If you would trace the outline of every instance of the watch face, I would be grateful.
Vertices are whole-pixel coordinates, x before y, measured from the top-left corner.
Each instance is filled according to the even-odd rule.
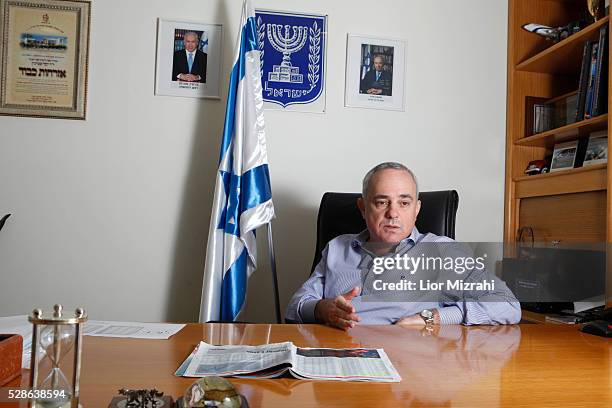
[[[421,311],[421,316],[425,318],[429,318],[433,317],[433,312],[430,310],[426,310],[428,309]]]

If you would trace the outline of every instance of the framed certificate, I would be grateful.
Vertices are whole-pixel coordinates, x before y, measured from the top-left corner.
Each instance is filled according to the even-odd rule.
[[[85,120],[86,112],[90,10],[90,2],[82,0],[0,0],[0,114],[7,115],[73,119]]]

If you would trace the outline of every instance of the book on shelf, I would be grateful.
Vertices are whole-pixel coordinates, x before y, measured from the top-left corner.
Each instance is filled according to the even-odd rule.
[[[591,58],[589,71],[587,91],[586,92],[584,112],[584,119],[588,119],[591,118],[592,114],[593,99],[595,78],[597,69],[597,61],[598,50],[599,46],[598,43],[593,43],[592,46]]]
[[[597,60],[597,66],[595,78],[593,100],[592,116],[594,117],[606,112],[607,112],[607,99],[608,77],[608,26],[606,25],[600,29],[599,36],[599,50]]]
[[[587,41],[584,44],[582,61],[579,81],[578,86],[578,105],[576,111],[576,121],[593,118],[607,112],[608,64],[609,47],[608,35],[609,29],[607,25],[600,28],[597,42]]]
[[[576,112],[576,121],[581,121],[584,117],[584,110],[586,98],[590,68],[591,55],[592,49],[592,41],[586,41],[583,48],[583,52],[580,76],[579,82],[578,99],[578,106]]]

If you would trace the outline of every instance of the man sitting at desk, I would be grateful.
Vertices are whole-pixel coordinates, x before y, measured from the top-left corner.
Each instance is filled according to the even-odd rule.
[[[424,301],[369,301],[364,298],[361,288],[368,288],[368,275],[371,279],[373,261],[379,257],[412,256],[418,258],[428,245],[443,245],[455,242],[451,238],[420,233],[414,225],[422,203],[418,199],[418,189],[416,177],[407,167],[398,163],[389,162],[377,165],[367,173],[363,180],[362,198],[358,199],[357,204],[366,222],[367,229],[358,234],[344,234],[330,241],[322,253],[322,258],[310,277],[294,295],[287,308],[286,317],[297,322],[326,324],[347,330],[359,323],[366,324],[434,325],[439,324],[515,324],[521,320],[520,304],[505,284],[495,276],[487,274],[485,269],[474,268],[461,275],[463,281],[476,281],[484,279],[488,282],[493,282],[494,289],[449,298],[430,296]]]

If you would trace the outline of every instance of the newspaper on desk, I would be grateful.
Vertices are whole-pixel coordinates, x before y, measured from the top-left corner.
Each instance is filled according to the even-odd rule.
[[[175,374],[184,377],[229,376],[245,378],[273,378],[288,373],[297,378],[308,379],[348,381],[400,382],[401,378],[390,361],[383,349],[375,349],[357,348],[351,349],[305,348],[297,347],[290,342],[269,344],[257,346],[214,345],[201,342],[181,366]]]

